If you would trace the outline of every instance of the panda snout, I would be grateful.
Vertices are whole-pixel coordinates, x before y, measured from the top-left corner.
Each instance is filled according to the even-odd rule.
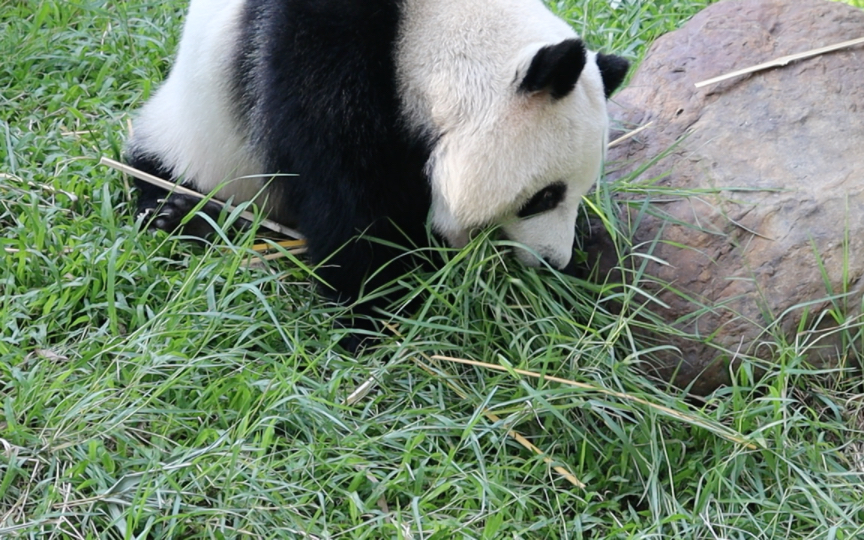
[[[515,253],[516,258],[522,263],[528,266],[535,267],[542,267],[544,262],[550,266],[559,270],[566,268],[572,259],[572,251],[568,250],[566,254],[550,254],[553,250],[544,249],[526,245],[526,247],[522,247],[516,248]]]
[[[575,277],[587,277],[586,274],[585,265],[580,264],[578,257],[571,257],[566,265],[556,268],[563,274]]]
[[[571,264],[574,260],[572,256],[568,257],[567,259],[562,261],[560,258],[555,258],[544,256],[543,259],[546,263],[560,271],[565,271]]]
[[[548,257],[543,257],[543,260],[549,265],[555,268],[560,269],[567,265],[566,264],[562,266],[562,265],[558,264],[557,261]]]

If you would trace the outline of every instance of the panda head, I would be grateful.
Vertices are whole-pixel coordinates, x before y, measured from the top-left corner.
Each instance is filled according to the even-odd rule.
[[[555,267],[564,268],[571,259],[577,213],[581,199],[599,176],[607,142],[608,122],[605,99],[619,86],[627,72],[628,62],[618,57],[588,52],[579,38],[568,38],[553,44],[535,43],[522,47],[512,58],[499,64],[497,72],[469,65],[450,79],[469,86],[462,90],[439,80],[440,93],[426,112],[438,133],[426,169],[432,188],[432,226],[455,247],[465,246],[472,230],[490,225],[499,225],[507,237],[529,248],[517,251],[518,258],[529,265],[540,265],[539,256]]]

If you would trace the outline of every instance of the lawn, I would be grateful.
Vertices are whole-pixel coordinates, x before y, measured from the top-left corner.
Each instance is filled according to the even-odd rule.
[[[647,301],[637,292],[522,267],[508,255],[508,244],[483,234],[462,252],[440,249],[446,263],[439,270],[402,276],[403,297],[391,307],[391,332],[363,356],[353,358],[336,345],[345,331],[333,327],[344,308],[324,303],[314,292],[314,271],[293,255],[266,261],[254,250],[255,230],[202,247],[164,234],[139,233],[132,213],[134,196],[128,179],[98,163],[101,156],[119,159],[131,114],[165,77],[177,45],[185,2],[0,0],[0,402],[0,537],[7,538],[508,538],[854,539],[864,537],[864,392],[856,370],[812,368],[794,344],[780,344],[764,378],[754,381],[755,361],[745,360],[735,385],[698,400],[641,374],[635,367],[645,351],[633,336],[634,316]],[[706,4],[706,0],[563,0],[552,4],[593,46],[638,60],[655,37],[678,27]],[[607,189],[588,196],[614,227]],[[608,309],[612,302],[626,306],[620,317]],[[442,357],[477,361],[467,366]]]

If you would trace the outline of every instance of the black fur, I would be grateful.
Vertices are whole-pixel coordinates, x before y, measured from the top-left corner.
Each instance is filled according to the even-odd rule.
[[[600,71],[604,86],[605,97],[609,98],[614,91],[620,86],[627,74],[629,67],[629,62],[624,58],[617,56],[598,53],[596,59],[597,64]]]
[[[520,91],[529,93],[543,91],[548,91],[552,98],[559,99],[569,94],[573,89],[586,64],[586,51],[581,39],[568,39],[554,45],[541,48],[535,55],[529,68],[519,87]]]
[[[399,0],[365,0],[358,2],[341,0],[248,0],[244,8],[241,44],[234,62],[236,112],[250,142],[266,159],[266,171],[295,175],[274,178],[270,188],[284,205],[269,216],[280,222],[289,216],[308,239],[308,254],[313,263],[324,263],[315,274],[325,282],[324,293],[341,303],[355,301],[364,286],[375,288],[405,271],[405,264],[391,263],[401,250],[368,239],[375,238],[408,247],[426,244],[426,219],[430,204],[430,187],[422,169],[429,156],[431,142],[412,136],[400,121],[393,52],[400,15]],[[151,188],[144,189],[138,209],[152,207],[155,200]],[[141,157],[132,155],[131,165],[143,163]]]
[[[179,228],[185,217],[200,203],[200,199],[175,193],[170,195],[165,190],[148,183],[135,179],[135,185],[138,190],[137,215],[145,217],[145,224],[162,230],[173,231]],[[125,157],[128,164],[137,169],[162,179],[172,179],[171,172],[156,158],[133,149]],[[212,232],[212,228],[207,220],[196,213],[187,220],[183,227],[184,233],[193,237],[204,238]],[[222,207],[209,201],[199,210],[217,221]]]
[[[372,288],[396,276],[401,268],[387,265],[399,251],[364,238],[380,238],[403,245],[422,245],[426,238],[425,220],[430,204],[430,189],[422,169],[429,155],[428,146],[401,129],[393,53],[400,14],[397,0],[365,0],[361,2],[328,0],[288,1],[249,0],[246,7],[251,24],[246,31],[254,33],[261,48],[246,53],[264,60],[253,65],[238,63],[239,78],[246,81],[245,93],[251,97],[249,137],[267,160],[265,166],[268,171],[295,173],[299,178],[276,179],[284,190],[282,197],[308,240],[309,254],[313,262],[327,261],[316,274],[331,288],[327,292],[337,301],[354,301],[371,272],[384,267],[384,271],[368,283]]]

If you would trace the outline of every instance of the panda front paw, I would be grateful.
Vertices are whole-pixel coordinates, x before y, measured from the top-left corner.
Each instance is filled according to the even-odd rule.
[[[191,196],[173,193],[166,198],[154,198],[140,201],[137,216],[148,229],[157,229],[172,233],[182,230],[183,234],[203,239],[211,235],[214,231],[209,221],[200,215],[195,215],[187,219],[200,203],[200,199]],[[214,222],[218,219],[221,209],[219,205],[208,201],[197,211],[208,215]]]
[[[183,220],[197,204],[198,200],[188,196],[173,194],[166,198],[156,198],[149,201],[139,201],[138,213],[137,218],[142,219],[148,228],[163,230],[167,232],[172,232],[179,228]]]

